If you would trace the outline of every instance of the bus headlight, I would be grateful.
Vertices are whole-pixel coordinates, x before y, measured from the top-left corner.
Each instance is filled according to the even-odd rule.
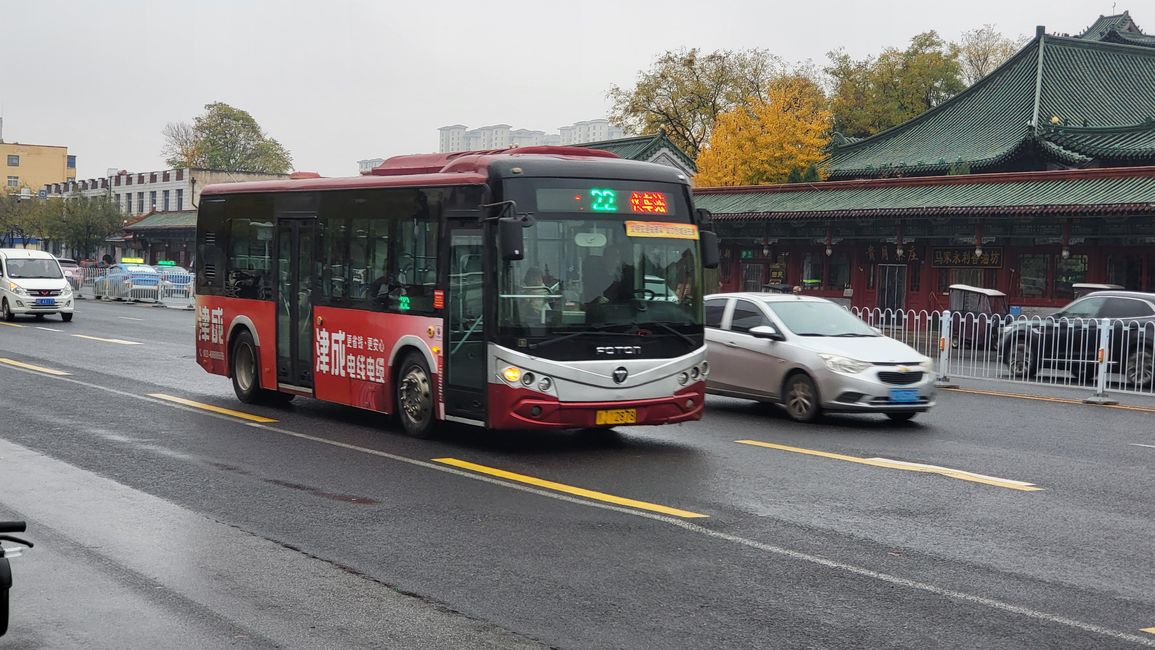
[[[681,372],[678,377],[678,383],[681,385],[685,385],[689,380],[689,373],[685,372]]]
[[[543,392],[548,392],[552,387],[552,380],[548,377],[542,377],[538,384],[538,389]]]
[[[536,378],[533,372],[526,372],[522,374],[521,380],[522,384],[528,387],[532,386]]]
[[[704,378],[709,374],[709,361],[704,361],[701,365],[701,373]]]
[[[510,383],[517,383],[520,379],[522,375],[522,371],[518,367],[509,366],[502,370],[501,374],[506,381]]]
[[[696,380],[700,377],[701,373],[699,367],[695,366],[690,370],[690,379]]]

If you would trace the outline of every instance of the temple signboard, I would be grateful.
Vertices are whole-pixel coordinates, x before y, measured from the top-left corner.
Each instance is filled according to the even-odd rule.
[[[959,267],[972,268],[1001,268],[1003,264],[1003,251],[1001,247],[996,247],[982,250],[980,254],[976,254],[976,249],[969,247],[934,247],[931,252],[931,266],[939,268]]]

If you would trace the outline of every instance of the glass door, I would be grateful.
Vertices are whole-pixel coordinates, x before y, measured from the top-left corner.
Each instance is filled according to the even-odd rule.
[[[877,268],[878,278],[877,286],[878,296],[878,309],[899,312],[905,308],[906,288],[906,265],[879,264]]]
[[[276,323],[277,373],[278,383],[309,388],[313,386],[313,339],[312,302],[311,298],[314,245],[315,218],[278,219],[276,230],[277,243],[276,292],[275,298],[277,307]]]
[[[448,321],[447,332],[445,406],[446,414],[485,422],[485,396],[487,381],[487,352],[484,328],[484,296],[485,288],[484,241],[480,225],[476,223],[451,223],[448,241],[449,275],[447,298]]]

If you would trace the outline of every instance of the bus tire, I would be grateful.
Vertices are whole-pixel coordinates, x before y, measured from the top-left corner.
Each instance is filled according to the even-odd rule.
[[[261,390],[259,375],[259,352],[251,334],[247,329],[242,329],[234,340],[229,358],[230,373],[235,394],[241,402],[251,404],[266,401],[265,391]]]
[[[424,358],[419,352],[410,351],[403,358],[397,374],[397,380],[395,386],[395,401],[397,414],[403,429],[407,435],[419,438],[427,438],[432,434],[434,422],[434,394],[430,370]]]

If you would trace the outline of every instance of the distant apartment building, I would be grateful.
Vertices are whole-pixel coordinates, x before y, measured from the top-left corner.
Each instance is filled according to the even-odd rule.
[[[439,151],[443,153],[459,151],[482,150],[519,146],[556,145],[573,145],[589,142],[609,140],[625,136],[622,128],[610,124],[607,119],[595,119],[561,127],[558,133],[550,134],[540,130],[514,129],[508,124],[499,124],[470,129],[466,125],[456,124],[439,128],[440,142]]]
[[[0,162],[3,166],[5,181],[2,187],[9,193],[32,194],[49,183],[59,183],[74,180],[76,175],[76,157],[68,154],[67,147],[13,143],[7,143],[0,139]]]
[[[83,196],[107,196],[127,216],[136,216],[156,212],[177,212],[195,209],[199,202],[200,193],[204,186],[211,184],[288,178],[288,174],[271,174],[248,172],[233,172],[188,168],[138,173],[131,173],[123,170],[109,169],[104,178],[75,180],[51,183],[44,186],[48,197],[66,197],[77,193]]]

